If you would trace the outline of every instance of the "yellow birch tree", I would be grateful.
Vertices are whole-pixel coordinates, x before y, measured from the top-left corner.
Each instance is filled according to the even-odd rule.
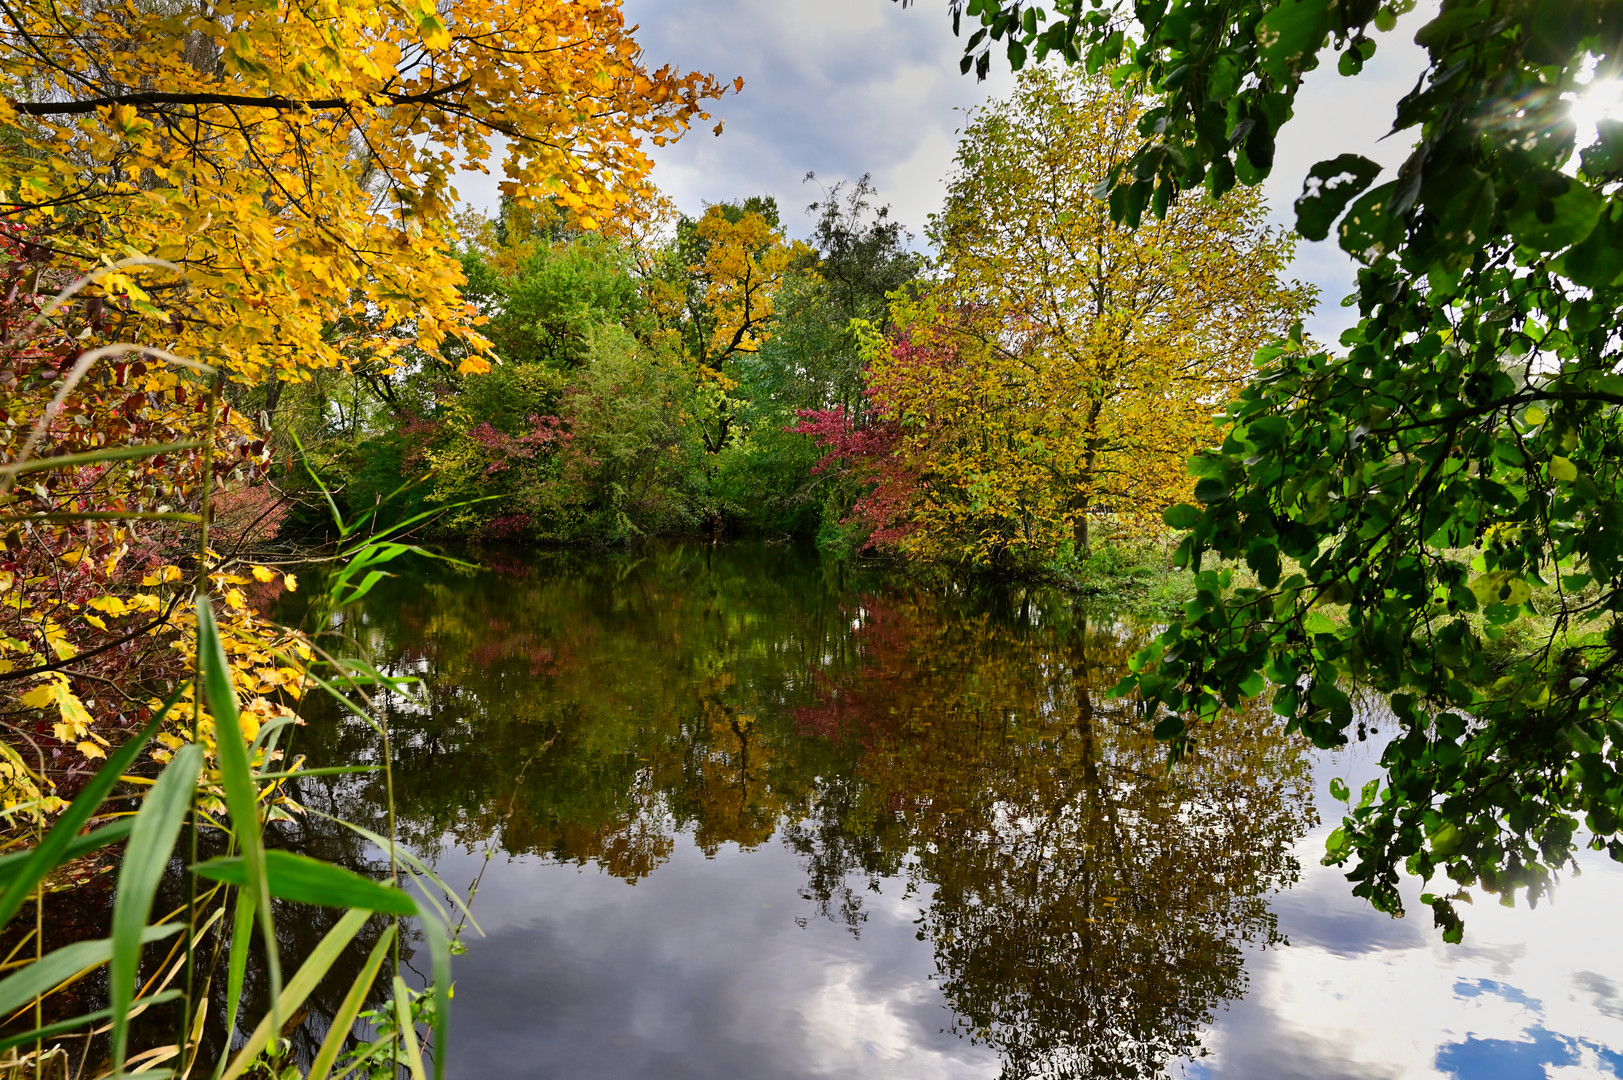
[[[916,509],[920,526],[906,542],[924,554],[973,561],[995,560],[1012,551],[1036,559],[1050,557],[1067,541],[1086,554],[1089,516],[1104,512],[1147,521],[1189,493],[1185,459],[1217,438],[1211,419],[1243,382],[1256,349],[1287,331],[1311,306],[1312,288],[1280,279],[1292,251],[1289,237],[1264,225],[1266,208],[1254,189],[1237,190],[1217,203],[1192,195],[1134,231],[1114,225],[1093,188],[1137,146],[1141,101],[1086,75],[1036,70],[1023,75],[1014,94],[979,111],[965,130],[944,211],[932,219],[929,235],[939,251],[938,276],[918,296],[897,300],[892,314],[906,341],[878,351],[870,364],[869,387],[882,417],[903,424],[902,454],[921,477]]]

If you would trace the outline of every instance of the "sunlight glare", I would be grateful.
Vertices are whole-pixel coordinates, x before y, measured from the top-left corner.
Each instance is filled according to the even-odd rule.
[[[1579,93],[1572,96],[1571,115],[1579,129],[1581,145],[1584,141],[1582,136],[1586,131],[1592,133],[1600,120],[1623,120],[1623,79],[1606,78],[1593,80]]]

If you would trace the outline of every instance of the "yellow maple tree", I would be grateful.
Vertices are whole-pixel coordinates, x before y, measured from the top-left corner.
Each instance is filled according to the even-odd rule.
[[[426,0],[320,0],[313,4],[252,0],[151,10],[120,4],[71,6],[26,0],[0,10],[0,204],[54,266],[83,269],[129,253],[155,256],[177,267],[179,276],[149,268],[136,280],[104,280],[98,289],[130,335],[220,364],[237,379],[300,378],[301,369],[343,363],[340,327],[364,327],[375,355],[412,343],[434,356],[451,334],[472,344],[464,369],[484,370],[486,346],[458,292],[462,274],[449,254],[457,168],[487,171],[498,141],[504,143],[502,191],[520,203],[551,201],[591,230],[646,192],[650,163],[643,144],[678,138],[725,89],[710,76],[647,67],[616,0],[462,0],[441,11]]]
[[[212,515],[208,491],[243,491],[290,449],[221,399],[219,382],[304,381],[322,367],[390,368],[408,348],[480,373],[494,360],[456,257],[456,173],[501,169],[503,192],[516,207],[546,207],[585,231],[636,216],[652,197],[647,147],[680,138],[730,88],[708,75],[648,65],[617,0],[314,0],[232,0],[203,6],[20,0],[0,6],[0,515],[6,531],[0,577],[0,687],[47,746],[95,758],[107,736],[150,709],[151,695],[185,679],[196,633],[188,601],[197,577],[175,567]],[[258,616],[244,591],[284,578],[205,543],[210,565],[199,583],[215,596],[239,688],[253,698],[246,716],[283,709],[301,643]],[[35,746],[0,745],[0,804],[50,809],[54,798]]]
[[[737,354],[758,352],[769,333],[777,312],[776,299],[787,275],[798,264],[810,263],[816,256],[803,241],[786,241],[781,226],[757,210],[715,205],[708,207],[693,231],[703,248],[703,257],[689,268],[702,289],[704,302],[711,311],[711,326],[702,359],[706,366],[719,371],[729,358]]]
[[[1037,70],[1023,75],[1014,94],[979,111],[965,130],[945,209],[931,220],[930,235],[939,251],[938,276],[920,294],[896,299],[892,315],[905,340],[873,349],[868,384],[881,417],[902,424],[901,453],[920,479],[914,511],[919,526],[905,543],[921,553],[971,561],[990,561],[1010,551],[1045,559],[1068,542],[1086,554],[1089,516],[1104,512],[1139,519],[1153,518],[1189,492],[1186,457],[1217,439],[1211,418],[1242,384],[1257,348],[1282,335],[1311,307],[1312,288],[1280,279],[1292,251],[1286,234],[1264,226],[1265,205],[1252,188],[1230,193],[1220,204],[1191,195],[1135,231],[1115,225],[1093,188],[1136,147],[1142,102],[1096,78]]]

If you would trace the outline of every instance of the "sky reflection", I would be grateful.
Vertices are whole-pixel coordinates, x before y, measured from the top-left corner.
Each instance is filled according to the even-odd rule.
[[[456,963],[452,1077],[779,1078],[1137,1077],[1166,1073],[1201,1078],[1554,1078],[1623,1076],[1623,970],[1611,922],[1623,905],[1623,868],[1592,856],[1537,909],[1468,908],[1465,943],[1444,945],[1410,886],[1410,918],[1393,921],[1352,897],[1340,871],[1318,863],[1341,808],[1326,792],[1332,776],[1356,789],[1377,771],[1373,741],[1338,755],[1308,755],[1266,712],[1229,718],[1206,734],[1199,755],[1169,776],[1143,715],[1103,695],[1136,643],[1132,631],[1066,598],[1019,589],[946,596],[820,564],[814,553],[742,544],[732,549],[652,548],[633,559],[557,560],[475,577],[432,577],[370,596],[363,630],[385,663],[427,673],[430,705],[391,713],[402,833],[453,885],[479,880],[475,911],[486,931]],[[382,804],[368,776],[332,782],[313,804],[359,819]],[[354,759],[363,725],[315,719],[305,745],[317,758]]]
[[[918,915],[929,901],[892,877],[868,894],[860,937],[824,918],[801,895],[806,877],[800,860],[776,842],[748,852],[729,845],[709,860],[684,837],[660,870],[632,886],[601,871],[531,857],[499,858],[486,873],[477,911],[488,935],[459,960],[451,1075],[650,1078],[793,1077],[994,1078],[1002,1074],[998,1054],[951,1032],[953,1018],[937,983],[932,944],[916,937]],[[1172,1064],[1168,1072],[1201,1080],[1439,1078],[1475,1080],[1548,1080],[1623,1076],[1623,994],[1613,922],[1623,900],[1623,872],[1604,857],[1587,859],[1583,877],[1569,878],[1537,912],[1490,907],[1471,911],[1465,944],[1446,946],[1421,919],[1392,920],[1350,897],[1338,872],[1316,865],[1325,829],[1298,844],[1304,879],[1273,902],[1289,945],[1253,951],[1247,958],[1248,989],[1205,1032],[1206,1057]],[[476,874],[480,855],[460,853],[444,857],[439,868],[453,881]]]

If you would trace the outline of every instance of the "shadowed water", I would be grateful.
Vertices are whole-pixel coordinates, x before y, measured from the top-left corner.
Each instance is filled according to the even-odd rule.
[[[1370,753],[1317,758],[1264,709],[1226,717],[1203,733],[1197,750],[1170,772],[1146,716],[1107,696],[1145,632],[1063,596],[1014,587],[942,592],[822,562],[810,549],[747,544],[653,547],[625,555],[504,557],[477,575],[424,566],[380,586],[345,627],[389,670],[423,677],[425,700],[379,703],[393,736],[399,834],[454,886],[478,885],[466,954],[457,957],[450,1076],[592,1078],[1333,1076],[1618,1076],[1623,978],[1610,928],[1588,946],[1556,911],[1473,912],[1465,946],[1445,947],[1420,920],[1392,921],[1352,901],[1338,872],[1317,864],[1338,809],[1322,792],[1332,774],[1358,781],[1374,771]],[[365,724],[326,712],[299,733],[293,748],[316,766],[378,759],[377,738]],[[310,806],[383,829],[381,775],[302,780],[297,795]],[[313,815],[285,827],[284,843],[378,870],[378,856]],[[1623,874],[1599,862],[1557,893],[1557,906],[1602,915],[1623,898]],[[286,947],[296,955],[317,928],[289,906]],[[318,994],[296,1046],[320,1039],[324,997]]]

